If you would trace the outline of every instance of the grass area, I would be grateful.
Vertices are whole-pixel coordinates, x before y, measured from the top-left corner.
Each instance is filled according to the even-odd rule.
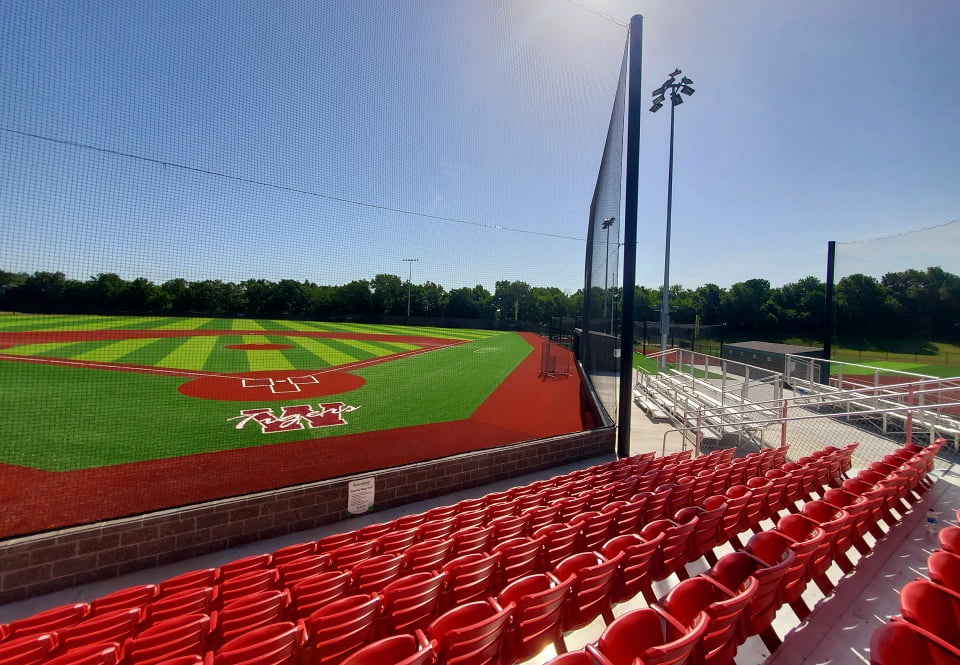
[[[147,366],[224,373],[271,369],[317,369],[417,348],[415,344],[389,339],[358,340],[285,336],[283,331],[300,330],[454,338],[465,343],[369,365],[352,371],[367,383],[347,393],[308,398],[292,395],[280,401],[220,401],[194,398],[178,392],[178,387],[192,378],[180,375],[171,376],[0,360],[0,410],[7,416],[0,421],[0,462],[54,471],[60,471],[392,429],[467,418],[533,349],[521,336],[511,332],[291,322],[123,317],[0,317],[0,346],[4,346],[3,331],[19,334],[32,331],[172,329],[188,331],[185,337],[140,340],[118,339],[50,344],[19,343],[0,350],[2,354],[71,360],[132,363]],[[271,408],[277,414],[283,405],[310,404],[313,409],[320,403],[342,402],[358,408],[346,417],[348,424],[264,434],[254,422],[236,429],[241,409]],[[227,344],[268,343],[292,344],[293,349],[252,351],[226,349]],[[264,335],[189,336],[190,330],[264,331]]]

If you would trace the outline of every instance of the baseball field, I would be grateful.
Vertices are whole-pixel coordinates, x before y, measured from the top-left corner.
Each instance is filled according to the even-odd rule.
[[[496,331],[268,320],[114,316],[0,315],[0,537],[29,533],[372,470],[586,429],[577,376],[542,376],[543,339],[532,334]],[[552,345],[550,353],[568,353]]]

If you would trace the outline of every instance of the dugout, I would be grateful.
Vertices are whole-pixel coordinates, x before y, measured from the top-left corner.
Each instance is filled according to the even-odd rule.
[[[729,343],[722,345],[722,357],[727,360],[737,361],[744,364],[762,368],[781,373],[786,373],[786,359],[788,355],[795,355],[822,359],[824,355],[822,348],[757,341],[749,341],[747,342]]]

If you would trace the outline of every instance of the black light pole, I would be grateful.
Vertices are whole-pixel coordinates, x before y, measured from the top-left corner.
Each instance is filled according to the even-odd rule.
[[[661,353],[660,364],[661,368],[666,368],[666,357],[665,353],[668,343],[670,319],[669,312],[669,276],[671,231],[674,142],[675,112],[676,106],[683,103],[683,95],[692,95],[695,91],[692,87],[693,81],[684,75],[678,82],[675,78],[683,72],[679,68],[670,74],[668,78],[661,87],[653,91],[653,104],[649,111],[656,113],[663,105],[669,91],[671,105],[667,209],[663,291],[661,313]]]
[[[411,313],[411,299],[412,277],[412,263],[419,260],[416,258],[403,258],[402,262],[408,262],[409,267],[408,274],[408,293],[407,312],[406,321],[408,325]]]

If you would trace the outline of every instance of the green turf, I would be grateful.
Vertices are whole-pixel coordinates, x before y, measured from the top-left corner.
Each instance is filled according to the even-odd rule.
[[[181,395],[176,387],[190,379],[183,377],[0,361],[0,411],[0,462],[54,471],[61,471],[391,429],[467,418],[533,349],[516,333],[293,322],[283,322],[287,329],[439,336],[466,341],[461,344],[366,366],[352,371],[366,380],[366,385],[347,393],[307,399],[294,397],[278,402],[238,402],[205,400]],[[22,317],[0,317],[0,331],[152,328],[260,331],[264,334],[161,338],[17,346],[0,353],[92,360],[223,373],[286,368],[313,369],[417,349],[415,344],[393,341],[287,337],[280,325],[269,331],[269,323],[210,319],[160,319],[145,317]],[[309,428],[265,435],[253,421],[238,429],[242,410],[269,407],[278,415],[283,405],[309,404],[313,408],[335,401],[359,408],[345,416],[348,424],[325,428]],[[227,344],[290,344],[292,349],[247,351],[224,348]]]

